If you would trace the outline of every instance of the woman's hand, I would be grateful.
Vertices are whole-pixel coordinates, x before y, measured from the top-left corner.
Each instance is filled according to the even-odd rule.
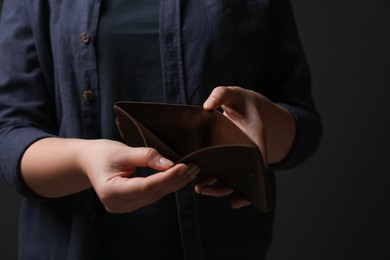
[[[200,169],[195,165],[175,164],[164,158],[155,150],[151,148],[133,148],[119,142],[108,140],[90,140],[55,138],[46,138],[37,141],[27,149],[22,159],[22,174],[28,186],[38,194],[44,197],[55,198],[70,195],[86,189],[92,186],[108,211],[114,213],[130,212],[154,202],[166,195],[180,189],[195,178]],[[138,167],[148,167],[161,172],[145,177],[138,177],[133,175]]]
[[[204,180],[201,182],[197,183],[195,187],[195,191],[199,194],[205,195],[206,196],[221,197],[226,196],[234,192],[233,191],[232,189],[224,185],[214,178],[211,178]],[[231,205],[233,209],[237,209],[251,204],[250,202],[245,199],[244,199],[237,195],[233,199],[231,203]]]
[[[117,213],[133,211],[141,207],[155,202],[164,196],[180,189],[195,178],[200,169],[195,165],[190,165],[180,164],[176,165],[168,159],[162,157],[155,149],[149,148],[131,148],[121,143],[105,140],[97,140],[93,145],[88,148],[87,153],[84,158],[88,158],[83,167],[95,190],[108,211]],[[133,176],[138,167],[146,167],[161,171],[147,177],[139,177]]]
[[[222,113],[232,121],[257,144],[262,154],[264,162],[267,163],[267,148],[265,127],[260,108],[260,94],[249,90],[238,87],[217,87],[212,92],[206,101],[205,101],[203,106],[205,110],[213,110],[221,107],[225,111]]]
[[[225,111],[222,113],[232,121],[257,144],[263,156],[264,162],[267,162],[267,152],[265,138],[265,129],[263,121],[257,107],[257,101],[254,92],[237,87],[216,87],[206,101],[204,103],[203,107],[207,110],[213,110],[221,107]],[[211,178],[196,185],[195,189],[198,193],[209,196],[220,197],[231,194],[233,190],[220,183],[217,179]],[[251,204],[248,201],[240,197],[236,196],[231,203],[232,208],[238,208]]]
[[[220,107],[224,110],[223,114],[232,121],[245,133],[253,140],[260,150],[265,164],[279,162],[286,157],[292,145],[295,135],[295,122],[290,113],[284,108],[272,102],[264,96],[256,92],[239,87],[217,87],[212,92],[208,98],[204,103],[203,107],[207,110],[212,110]],[[221,184],[215,179],[209,179],[197,184],[195,188],[197,192],[205,195],[218,197],[225,196],[233,192],[231,189]],[[232,207],[237,208],[251,204],[242,198],[236,197],[232,202]]]

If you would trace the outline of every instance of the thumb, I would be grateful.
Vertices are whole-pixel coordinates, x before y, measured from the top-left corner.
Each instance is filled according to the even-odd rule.
[[[171,168],[174,164],[172,161],[162,156],[156,149],[147,147],[140,147],[138,148],[132,148],[132,150],[129,154],[128,159],[130,163],[140,167],[149,167],[156,170],[164,171],[167,169]]]
[[[219,86],[214,89],[209,96],[205,102],[204,101],[203,108],[206,110],[211,110],[216,109],[222,106],[222,105],[226,105],[233,101],[234,99],[234,91],[232,87],[227,87]]]

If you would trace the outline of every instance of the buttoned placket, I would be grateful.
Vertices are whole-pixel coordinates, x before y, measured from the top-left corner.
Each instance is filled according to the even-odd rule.
[[[187,103],[187,93],[184,78],[181,26],[181,0],[166,0],[160,2],[160,34],[161,54],[165,100],[167,103]],[[178,217],[184,255],[186,260],[195,259],[203,259],[200,235],[200,228],[198,218],[196,194],[192,185],[188,185],[176,193],[176,199],[178,211]]]
[[[164,98],[167,103],[181,103],[183,104],[187,102],[186,89],[184,77],[182,45],[181,41],[180,0],[167,0],[160,2],[160,39],[161,49],[162,71],[163,76]]]
[[[84,32],[80,34],[80,42],[87,48],[91,41],[91,37],[88,33]],[[92,100],[94,97],[93,91],[90,89],[88,88],[84,90],[82,94],[83,99],[88,102]]]
[[[80,17],[79,40],[80,56],[79,54],[80,64],[80,79],[81,77],[80,85],[81,107],[84,121],[83,128],[84,136],[87,138],[100,138],[100,126],[99,121],[100,107],[99,92],[97,68],[96,48],[95,43],[98,24],[100,5],[100,0],[91,0],[85,3],[88,9],[87,15]]]

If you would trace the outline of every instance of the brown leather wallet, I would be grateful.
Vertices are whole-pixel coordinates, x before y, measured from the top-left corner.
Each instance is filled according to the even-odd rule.
[[[196,163],[202,170],[194,181],[196,183],[210,177],[214,177],[229,187],[256,206],[262,212],[270,212],[270,205],[266,181],[267,174],[260,151],[255,143],[231,121],[218,111],[206,111],[202,107],[186,105],[151,103],[131,102],[124,101],[115,103],[116,122],[120,133],[126,144],[133,147],[153,147],[165,157],[176,163]]]

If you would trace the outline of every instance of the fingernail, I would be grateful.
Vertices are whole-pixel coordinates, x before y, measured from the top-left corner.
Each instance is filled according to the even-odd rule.
[[[200,168],[195,164],[191,164],[186,172],[187,176],[192,180],[196,178],[196,177],[200,171]]]
[[[174,164],[173,162],[168,159],[167,159],[163,157],[162,156],[159,160],[159,162],[162,166],[166,167],[173,166]]]

